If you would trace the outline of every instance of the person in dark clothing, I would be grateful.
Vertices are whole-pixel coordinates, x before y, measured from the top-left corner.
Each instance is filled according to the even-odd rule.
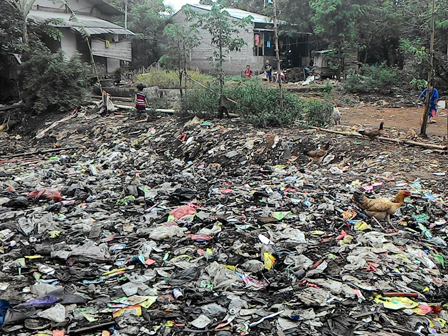
[[[272,65],[271,65],[269,60],[266,60],[265,64],[263,69],[266,74],[267,81],[270,82],[271,82],[272,78],[272,69],[273,71]]]

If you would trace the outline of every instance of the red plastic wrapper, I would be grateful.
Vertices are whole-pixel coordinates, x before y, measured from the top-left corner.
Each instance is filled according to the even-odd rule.
[[[55,201],[58,202],[62,201],[62,196],[58,189],[54,189],[48,188],[44,188],[42,189],[30,192],[27,196],[27,197],[35,200],[40,199],[50,199]]]
[[[193,240],[200,242],[209,241],[213,239],[213,238],[214,237],[203,234],[189,234],[186,236]]]
[[[171,211],[170,212],[169,214],[173,216],[175,219],[179,219],[183,217],[188,215],[192,215],[196,214],[197,210],[192,207],[188,205],[184,205]]]

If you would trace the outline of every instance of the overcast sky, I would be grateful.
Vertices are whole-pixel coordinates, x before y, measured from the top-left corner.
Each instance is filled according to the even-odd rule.
[[[199,0],[165,0],[165,3],[169,5],[171,5],[176,9],[174,10],[179,10],[184,4],[189,3],[193,4],[198,3],[199,3]]]

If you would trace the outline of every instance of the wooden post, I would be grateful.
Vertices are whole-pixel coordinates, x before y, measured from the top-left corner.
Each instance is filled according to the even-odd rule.
[[[283,111],[283,94],[281,76],[281,69],[280,52],[279,47],[278,32],[277,11],[277,4],[276,0],[273,0],[273,14],[274,32],[275,46],[276,50],[277,66],[277,78],[279,87],[279,91],[280,107]]]
[[[430,53],[430,68],[428,74],[428,79],[425,106],[425,110],[424,110],[420,136],[426,138],[428,137],[426,133],[428,121],[428,116],[430,112],[429,110],[430,106],[430,97],[431,99],[430,88],[432,79],[432,75],[434,63],[433,62],[435,31],[435,0],[432,0],[432,6],[431,29]]]

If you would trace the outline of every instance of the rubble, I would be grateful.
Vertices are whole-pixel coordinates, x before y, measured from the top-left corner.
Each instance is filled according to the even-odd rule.
[[[448,273],[445,268],[447,229],[445,174],[447,158],[429,150],[296,128],[261,130],[237,121],[204,121],[198,118],[183,121],[170,116],[141,118],[128,112],[118,112],[104,116],[86,110],[48,125],[34,137],[1,136],[0,145],[8,141],[4,158],[0,156],[0,321],[3,335],[188,335],[193,334],[242,335],[419,335],[447,332],[448,309],[446,305]],[[353,193],[360,188],[373,197],[393,197],[399,189],[409,189],[412,194],[392,218],[392,224],[378,222],[368,216],[352,202]],[[320,164],[313,164],[303,153],[331,141],[332,145]],[[52,142],[66,149],[55,153],[42,151],[52,146]],[[13,158],[19,151],[32,154]],[[41,148],[34,155],[28,148]]]

